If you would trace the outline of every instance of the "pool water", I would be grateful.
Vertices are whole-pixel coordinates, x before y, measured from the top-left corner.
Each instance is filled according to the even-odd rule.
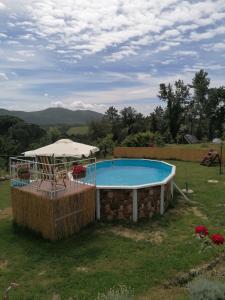
[[[163,162],[144,159],[119,159],[117,160],[104,161],[96,163],[96,183],[97,187],[102,186],[113,187],[136,186],[145,185],[149,185],[161,182],[165,180],[172,174],[174,170],[173,166]],[[89,181],[87,177],[85,181]],[[89,168],[93,168],[90,165]]]

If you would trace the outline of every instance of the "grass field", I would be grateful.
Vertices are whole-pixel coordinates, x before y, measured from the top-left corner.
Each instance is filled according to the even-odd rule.
[[[185,149],[211,149],[209,148],[217,149],[219,152],[220,150],[221,145],[220,144],[206,143],[199,143],[197,144],[166,144],[166,147],[173,147]]]
[[[161,300],[166,299],[183,300],[188,298],[184,291],[177,290],[165,291],[161,288],[162,283],[172,278],[178,274],[184,272],[213,258],[224,250],[220,247],[212,248],[203,253],[199,252],[199,241],[194,238],[193,234],[195,225],[204,224],[211,230],[225,234],[225,175],[219,175],[218,167],[207,168],[196,163],[178,162],[173,162],[177,167],[176,181],[180,187],[184,187],[186,178],[190,187],[194,192],[191,204],[186,204],[182,198],[176,197],[173,207],[168,210],[164,216],[155,218],[147,222],[141,222],[137,225],[107,224],[100,223],[91,225],[70,239],[53,243],[45,241],[25,232],[17,232],[13,230],[11,217],[0,217],[0,291],[7,287],[10,282],[15,282],[19,284],[18,288],[10,293],[12,299],[50,299],[54,293],[60,294],[63,299],[95,299],[98,293],[107,291],[113,286],[122,284],[133,288],[137,299],[146,299]],[[10,206],[10,197],[8,183],[0,183],[0,209]],[[219,183],[209,184],[208,179],[218,179]],[[172,298],[167,297],[173,292]]]
[[[69,136],[74,135],[81,134],[81,135],[89,133],[88,132],[88,126],[76,126],[78,127],[73,126],[75,127],[70,127],[70,128],[67,132],[67,133]]]

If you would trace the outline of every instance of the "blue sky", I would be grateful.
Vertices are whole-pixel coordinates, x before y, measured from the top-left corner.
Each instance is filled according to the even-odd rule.
[[[225,84],[225,0],[207,0],[203,1],[193,0],[163,0],[159,1],[139,0],[34,0],[0,0],[0,107],[9,109],[24,110],[38,110],[53,106],[66,107],[70,109],[88,109],[104,112],[110,104],[120,109],[125,106],[131,105],[144,114],[149,114],[160,102],[157,97],[159,83],[164,82],[168,83],[180,78],[189,84],[195,72],[202,68],[206,69],[209,73],[212,86],[220,86]]]

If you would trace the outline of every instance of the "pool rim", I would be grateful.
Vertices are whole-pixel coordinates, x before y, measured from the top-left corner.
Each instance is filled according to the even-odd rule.
[[[111,159],[103,160],[96,162],[96,166],[97,168],[97,164],[103,162],[119,160],[130,160],[128,161],[137,160],[148,161],[159,162],[170,166],[171,167],[172,167],[171,173],[162,181],[155,182],[153,183],[138,185],[133,185],[129,186],[125,185],[116,186],[98,185],[96,183],[96,189],[123,189],[134,190],[138,189],[151,187],[155,186],[164,185],[168,183],[176,174],[176,166],[161,160],[148,159],[136,158],[117,158],[115,159]]]

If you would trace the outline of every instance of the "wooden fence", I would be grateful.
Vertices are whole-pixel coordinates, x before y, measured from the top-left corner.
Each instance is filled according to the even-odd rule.
[[[130,158],[141,158],[164,159],[170,159],[186,161],[200,162],[207,153],[209,150],[208,148],[200,149],[190,149],[177,147],[115,147],[114,150],[114,157],[119,158],[119,157]],[[217,152],[220,147],[216,146],[211,148],[210,149],[214,148]],[[224,150],[223,157],[223,162],[225,162],[225,152]]]

